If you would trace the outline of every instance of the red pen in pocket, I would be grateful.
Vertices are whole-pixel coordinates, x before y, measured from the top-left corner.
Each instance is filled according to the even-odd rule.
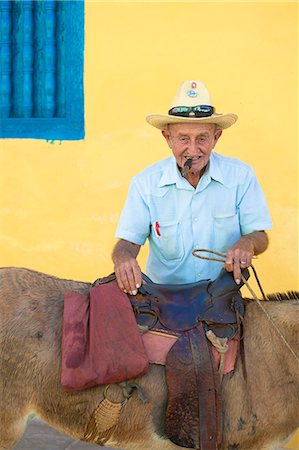
[[[161,235],[160,231],[160,227],[158,221],[155,221],[154,225],[154,229],[157,237],[160,237]]]

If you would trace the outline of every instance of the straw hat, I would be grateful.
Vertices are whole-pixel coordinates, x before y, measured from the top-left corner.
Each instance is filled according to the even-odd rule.
[[[147,122],[151,125],[159,129],[166,128],[167,124],[178,123],[213,123],[217,124],[219,128],[224,129],[229,127],[237,121],[238,117],[236,114],[230,113],[222,114],[216,113],[211,101],[207,88],[201,81],[195,80],[187,80],[182,83],[167,114],[151,114],[146,117]]]

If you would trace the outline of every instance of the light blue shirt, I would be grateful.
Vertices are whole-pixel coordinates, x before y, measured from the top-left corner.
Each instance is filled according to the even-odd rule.
[[[198,248],[210,249],[224,253],[243,235],[256,231],[271,229],[271,220],[264,195],[251,167],[237,159],[221,156],[213,151],[206,170],[195,189],[181,176],[174,157],[169,157],[150,166],[132,179],[127,199],[119,221],[116,236],[142,246],[148,237],[150,246],[146,270],[147,275],[156,283],[169,283],[180,284],[193,282],[204,279],[215,279],[222,267],[221,263],[198,259],[192,255],[192,250]]]

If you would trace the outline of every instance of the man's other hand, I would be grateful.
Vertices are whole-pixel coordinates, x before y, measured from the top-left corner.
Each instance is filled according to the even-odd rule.
[[[116,245],[113,252],[112,257],[114,264],[114,269],[117,281],[119,287],[122,291],[131,295],[136,295],[138,290],[142,283],[141,270],[138,263],[136,259],[140,249],[139,245],[120,239]]]
[[[263,231],[255,231],[251,233],[243,236],[227,251],[226,260],[224,266],[226,270],[233,273],[236,284],[240,284],[241,280],[241,269],[244,269],[250,266],[254,255],[258,255],[266,250],[268,246],[268,239],[267,234]]]

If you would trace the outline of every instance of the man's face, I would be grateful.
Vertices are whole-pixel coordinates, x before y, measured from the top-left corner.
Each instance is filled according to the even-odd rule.
[[[179,167],[182,169],[187,159],[192,159],[192,172],[197,174],[201,172],[207,164],[211,153],[222,132],[220,129],[216,130],[215,124],[195,123],[193,124],[185,123],[179,124],[170,124],[167,129],[163,129],[162,133],[171,149]]]

